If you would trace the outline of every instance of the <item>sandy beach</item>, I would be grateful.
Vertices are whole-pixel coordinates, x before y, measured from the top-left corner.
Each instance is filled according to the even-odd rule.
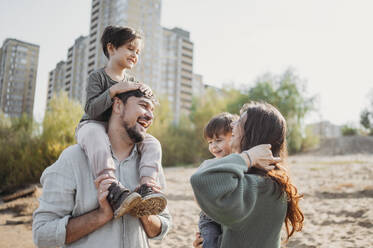
[[[357,155],[326,157],[306,155],[308,156],[294,156],[287,159],[293,181],[304,196],[301,204],[305,217],[305,224],[302,232],[294,235],[285,247],[312,247],[316,248],[345,247],[373,247],[373,155]],[[164,247],[183,248],[190,248],[194,239],[194,235],[197,230],[197,225],[199,209],[193,198],[193,194],[189,183],[189,179],[195,168],[178,167],[165,169],[167,181],[167,188],[166,193],[169,200],[169,208],[173,218],[173,227],[166,238],[162,241],[150,241],[151,247],[156,248]],[[10,247],[14,248],[19,247],[35,247],[32,242],[31,227],[31,213],[37,206],[37,197],[40,193],[39,189],[32,197],[23,198],[10,202],[0,204],[0,247],[5,248]]]

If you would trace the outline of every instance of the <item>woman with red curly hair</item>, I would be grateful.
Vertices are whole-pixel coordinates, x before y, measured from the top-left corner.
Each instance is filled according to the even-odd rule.
[[[287,155],[286,142],[286,121],[280,112],[274,107],[267,103],[252,102],[243,106],[239,120],[233,123],[231,143],[232,154],[220,159],[214,159],[205,161],[191,178],[192,187],[197,201],[204,212],[222,226],[222,233],[219,247],[226,248],[230,247],[241,248],[279,248],[281,244],[281,229],[284,223],[287,231],[287,241],[295,231],[302,231],[304,217],[298,205],[299,200],[302,196],[298,194],[295,186],[291,183],[288,173],[282,165],[274,165],[274,169],[269,171],[253,166],[247,166],[247,162],[251,160],[250,153],[244,152],[260,144],[270,144],[273,155],[281,157],[283,162]],[[203,247],[198,245],[194,244],[195,247]]]

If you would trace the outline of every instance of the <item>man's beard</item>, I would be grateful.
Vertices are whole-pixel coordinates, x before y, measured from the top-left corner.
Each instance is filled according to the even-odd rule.
[[[127,133],[129,138],[130,138],[132,142],[137,143],[142,142],[144,139],[144,135],[137,130],[136,129],[136,123],[134,126],[130,127],[129,126],[127,123],[123,123],[123,127],[124,127]]]

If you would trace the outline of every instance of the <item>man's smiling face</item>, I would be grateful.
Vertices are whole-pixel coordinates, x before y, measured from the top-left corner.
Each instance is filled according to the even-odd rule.
[[[145,97],[138,97],[132,96],[127,99],[127,101],[124,106],[120,115],[122,123],[122,125],[125,129],[130,139],[135,143],[141,142],[145,137],[147,130],[152,123],[154,116],[153,112],[154,110],[154,106],[153,102],[149,99]]]

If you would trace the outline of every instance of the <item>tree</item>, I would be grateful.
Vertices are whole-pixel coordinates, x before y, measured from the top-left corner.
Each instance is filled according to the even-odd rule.
[[[373,135],[373,113],[366,109],[365,109],[361,112],[360,117],[360,123],[364,128],[368,130],[369,135]]]
[[[343,136],[354,136],[358,134],[358,129],[353,127],[352,125],[346,124],[347,125],[343,125],[341,129],[341,132]]]
[[[43,122],[43,126],[42,141],[45,146],[46,152],[45,156],[49,164],[54,162],[60,154],[66,147],[75,143],[75,130],[83,113],[82,107],[79,102],[69,99],[66,93],[64,91],[63,93],[58,95],[59,96],[54,95],[46,112]]]
[[[306,85],[290,68],[281,75],[275,76],[268,73],[257,79],[254,86],[248,90],[244,94],[237,97],[235,102],[231,102],[230,105],[240,106],[250,101],[264,101],[276,106],[283,115],[287,121],[288,137],[288,148],[291,153],[300,151],[302,147],[303,137],[303,120],[307,113],[314,109],[314,105],[315,97],[308,97],[306,93]]]
[[[33,121],[31,117],[24,115],[18,118],[9,118],[0,113],[0,181],[2,182],[0,186],[0,191],[4,191],[13,190],[28,184],[39,182],[41,174],[45,168],[53,163],[67,146],[75,143],[74,131],[81,117],[83,112],[80,104],[68,99],[66,94],[63,94],[58,97],[54,96],[46,113],[43,123],[43,131],[40,135],[40,129],[38,124]]]
[[[364,109],[363,110],[360,115],[360,124],[367,130],[369,135],[373,135],[373,91],[371,91],[370,96],[370,101],[369,106]]]
[[[9,118],[0,113],[0,180],[1,182],[0,191],[8,191],[21,186],[38,181],[42,170],[41,168],[43,164],[41,153],[42,150],[40,144],[40,137],[37,132],[37,124],[33,122],[32,118],[24,114],[20,117],[14,118]]]

